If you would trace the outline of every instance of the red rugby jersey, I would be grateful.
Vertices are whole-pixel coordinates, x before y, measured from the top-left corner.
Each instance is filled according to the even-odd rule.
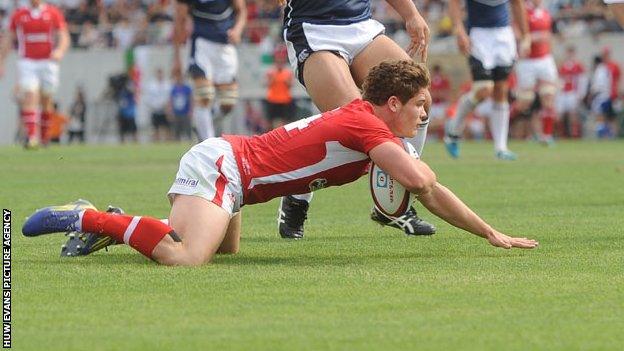
[[[63,14],[53,5],[44,3],[37,8],[33,8],[25,6],[18,9],[13,13],[10,22],[10,30],[17,35],[18,43],[18,50],[20,57],[32,59],[48,59],[53,49],[55,40],[54,33],[58,30],[64,29],[67,26]]]
[[[546,10],[542,8],[529,8],[527,11],[527,18],[532,39],[531,47],[529,57],[532,58],[540,58],[550,54],[551,50],[550,34],[552,30],[552,19],[550,13]]]
[[[394,136],[383,121],[374,115],[372,104],[358,99],[341,108],[291,123],[262,135],[249,137],[225,134],[224,138],[231,143],[240,172],[243,190],[243,204],[251,204],[265,202],[273,198],[291,194],[301,194],[331,186],[336,186],[355,181],[367,172],[370,160],[367,153],[373,148],[388,141],[402,145],[400,139]]]
[[[568,92],[577,91],[579,88],[578,84],[581,76],[585,71],[583,64],[579,61],[575,59],[568,59],[562,63],[559,69],[559,74],[564,83],[563,90],[564,92]]]

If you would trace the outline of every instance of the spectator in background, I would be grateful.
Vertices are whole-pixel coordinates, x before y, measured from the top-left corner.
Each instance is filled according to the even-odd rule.
[[[85,96],[83,88],[79,86],[76,90],[76,95],[70,109],[70,119],[68,127],[69,138],[67,142],[72,143],[76,139],[81,143],[85,143],[85,128],[86,114],[87,108]]]
[[[621,77],[621,69],[619,64],[611,58],[611,51],[609,47],[604,47],[601,54],[603,62],[606,66],[609,72],[611,85],[610,89],[609,100],[607,108],[607,112],[605,116],[610,130],[614,136],[618,134],[619,127],[617,121],[616,114],[614,110],[614,105],[619,95],[619,85]]]
[[[612,83],[611,73],[608,67],[603,61],[602,57],[596,56],[594,59],[593,71],[590,86],[590,95],[592,119],[596,122],[596,135],[600,138],[609,138],[613,136],[613,132],[609,127],[607,120],[608,117],[611,113],[611,104],[610,100]]]
[[[132,140],[137,143],[138,139],[136,121],[136,106],[135,89],[133,81],[126,76],[124,83],[121,87],[117,95],[118,111],[118,117],[120,137],[120,142],[125,143],[127,134],[131,136]]]
[[[432,68],[431,83],[430,89],[432,98],[432,104],[429,115],[429,131],[431,134],[436,133],[441,138],[443,137],[446,111],[451,97],[451,86],[449,78],[446,75],[439,64],[435,64]]]
[[[293,81],[293,73],[286,65],[286,51],[284,46],[280,46],[275,50],[274,59],[274,65],[268,71],[266,77],[267,90],[266,101],[266,114],[267,118],[272,124],[272,128],[276,128],[284,124],[294,120],[293,105],[293,100],[290,92]]]
[[[175,140],[179,141],[183,140],[192,140],[191,125],[192,99],[192,88],[184,80],[181,71],[178,69],[173,71],[174,83],[171,90],[169,98],[169,106],[173,120],[173,125]]]
[[[557,99],[558,111],[561,116],[563,136],[577,138],[581,136],[581,123],[578,111],[580,103],[587,92],[587,80],[584,66],[576,57],[576,49],[573,45],[566,48],[566,56],[559,68],[559,75],[562,82],[562,89]]]
[[[112,31],[113,38],[115,46],[119,48],[125,49],[130,48],[134,44],[137,28],[133,27],[130,23],[126,17],[122,17],[120,21],[114,27]]]
[[[70,119],[60,111],[58,103],[54,102],[54,109],[50,117],[49,128],[49,137],[51,143],[59,144],[62,136],[64,133],[65,127]]]
[[[153,141],[170,140],[170,126],[166,111],[171,93],[171,84],[165,79],[165,75],[162,68],[157,68],[155,72],[155,78],[148,83],[145,93],[145,101],[151,115],[151,121],[153,129]]]

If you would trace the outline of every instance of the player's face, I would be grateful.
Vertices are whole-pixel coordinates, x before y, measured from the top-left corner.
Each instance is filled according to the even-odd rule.
[[[428,109],[430,108],[431,102],[431,95],[427,89],[423,89],[404,104],[402,106],[399,112],[398,121],[398,132],[397,136],[404,137],[414,137],[416,134],[420,124],[427,120]]]

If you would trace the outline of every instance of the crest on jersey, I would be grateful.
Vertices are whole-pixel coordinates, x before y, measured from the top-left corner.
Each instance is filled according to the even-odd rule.
[[[327,179],[323,178],[317,178],[310,182],[309,185],[310,191],[315,191],[326,187],[327,185]]]

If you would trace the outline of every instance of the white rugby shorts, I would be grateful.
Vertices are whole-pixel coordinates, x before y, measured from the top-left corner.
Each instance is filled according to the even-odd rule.
[[[221,207],[232,216],[238,212],[242,203],[242,188],[240,175],[231,144],[222,138],[210,138],[192,147],[181,159],[179,168],[175,180],[168,193],[169,201],[173,202],[175,195],[180,194],[184,195],[199,196]]]
[[[21,91],[36,91],[40,90],[45,93],[51,95],[55,93],[59,84],[59,67],[58,62],[48,59],[37,60],[25,58],[20,58],[17,62],[18,85]]]
[[[554,59],[551,54],[540,58],[524,58],[519,60],[516,66],[518,84],[518,88],[525,90],[534,90],[538,82],[546,82],[554,84],[557,84],[558,80],[558,70]]]
[[[200,37],[194,39],[191,45],[191,56],[189,62],[189,70],[193,76],[203,76],[215,84],[229,84],[235,82],[238,68],[238,56],[235,46],[231,44],[226,44],[210,41]]]
[[[573,112],[577,110],[580,104],[580,100],[581,100],[576,91],[570,91],[566,92],[562,92],[557,96],[556,100],[557,112],[562,113]]]
[[[313,52],[320,51],[329,51],[337,53],[350,65],[356,56],[363,50],[378,36],[384,33],[385,27],[379,22],[372,19],[345,25],[331,25],[306,23],[296,24],[284,30],[284,39],[286,43],[289,60],[293,70],[301,80],[302,72],[299,71],[305,61]]]
[[[470,29],[469,37],[471,42],[471,55],[482,63],[484,69],[491,70],[497,67],[508,67],[512,66],[517,56],[515,37],[511,26],[506,27],[492,28],[483,28],[475,27]]]

